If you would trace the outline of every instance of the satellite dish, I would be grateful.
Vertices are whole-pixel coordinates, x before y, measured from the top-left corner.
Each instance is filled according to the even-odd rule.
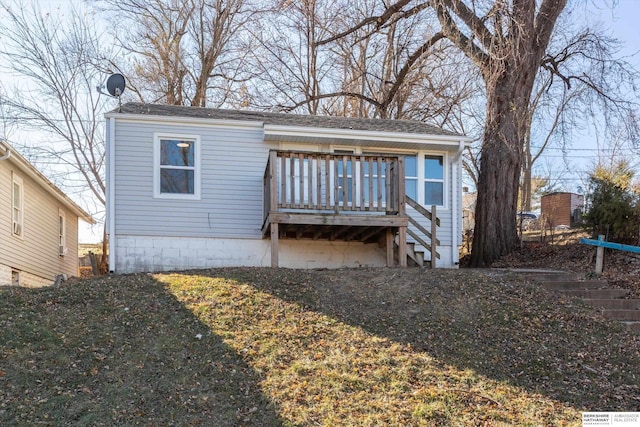
[[[117,73],[112,75],[107,79],[106,86],[108,92],[111,96],[119,98],[123,93],[126,86],[125,77],[121,74]]]

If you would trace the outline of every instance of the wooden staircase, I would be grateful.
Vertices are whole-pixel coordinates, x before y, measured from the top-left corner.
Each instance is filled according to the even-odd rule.
[[[407,266],[412,267],[431,268],[431,264],[430,260],[425,260],[425,252],[417,248],[415,242],[407,241],[406,246]],[[398,237],[396,236],[394,241],[394,245],[397,250],[398,247]],[[398,250],[395,255],[397,261],[397,256]]]
[[[604,280],[581,280],[578,274],[561,273],[557,274],[538,275],[533,278],[546,288],[552,291],[579,298],[596,309],[607,319],[619,321],[632,331],[640,332],[640,299],[623,299],[631,293],[628,289],[608,288],[608,282]]]
[[[440,226],[440,220],[436,214],[436,206],[432,206],[430,211],[406,195],[406,201],[407,205],[413,208],[413,213],[407,212],[409,223],[407,230],[407,239],[406,246],[407,266],[415,266],[423,268],[435,268],[436,264],[435,260],[440,259],[440,254],[436,251],[441,242],[436,238],[437,227]],[[394,244],[397,250],[399,243],[399,238],[395,235]],[[430,225],[430,230],[424,226],[425,218]],[[429,255],[428,261],[425,256],[427,251]]]

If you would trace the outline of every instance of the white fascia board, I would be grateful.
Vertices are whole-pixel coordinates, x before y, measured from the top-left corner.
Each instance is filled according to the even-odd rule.
[[[227,119],[218,119],[194,117],[158,115],[134,114],[112,112],[105,114],[105,118],[120,121],[143,123],[151,123],[167,125],[167,124],[178,123],[182,125],[211,126],[237,128],[245,128],[262,129],[264,125],[262,121],[247,121]]]
[[[39,185],[46,190],[56,199],[73,212],[77,216],[81,219],[90,224],[95,224],[96,220],[68,197],[68,196],[47,178],[20,154],[5,142],[3,142],[4,150],[11,150],[11,156],[6,160],[15,165],[24,173],[25,173],[35,181]]]
[[[466,145],[470,144],[472,139],[465,136],[439,135],[390,132],[327,128],[286,126],[280,125],[268,125],[264,125],[265,139],[271,140],[279,138],[290,138],[300,137],[305,138],[359,140],[387,142],[392,143],[408,143],[426,145],[436,143],[444,145],[451,145],[453,149],[458,147],[461,141]]]

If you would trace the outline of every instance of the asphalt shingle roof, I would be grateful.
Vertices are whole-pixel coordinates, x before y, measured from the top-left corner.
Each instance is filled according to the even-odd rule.
[[[206,108],[155,104],[137,103],[132,103],[123,104],[119,112],[129,114],[203,118],[246,121],[257,121],[271,125],[355,130],[450,136],[462,136],[419,121],[340,117],[330,116],[317,116],[282,113]]]

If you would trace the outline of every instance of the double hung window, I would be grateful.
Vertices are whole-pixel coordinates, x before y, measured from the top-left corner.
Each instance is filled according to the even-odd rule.
[[[14,174],[12,181],[12,235],[22,238],[24,235],[24,191],[23,180]]]
[[[424,205],[429,206],[431,205],[444,206],[444,158],[440,155],[424,155]]]
[[[415,201],[418,201],[418,171],[417,156],[406,156],[405,159],[405,194]]]
[[[154,197],[165,198],[177,198],[200,199],[200,139],[196,136],[162,135],[156,134],[154,141]]]
[[[405,156],[405,191],[406,195],[424,206],[429,206],[433,205],[440,206],[445,206],[445,159],[443,155],[425,154],[418,154]]]
[[[66,217],[65,212],[60,209],[58,214],[59,242],[59,256],[64,256],[67,250],[66,245]]]

